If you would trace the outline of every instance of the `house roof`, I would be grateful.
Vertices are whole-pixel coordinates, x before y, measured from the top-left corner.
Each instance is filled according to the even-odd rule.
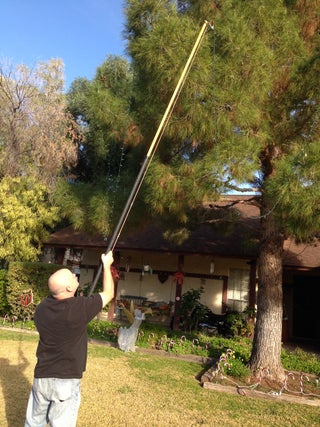
[[[247,248],[239,236],[235,241],[235,233],[224,236],[220,233],[213,233],[209,225],[201,225],[196,231],[192,232],[187,240],[183,244],[178,245],[166,240],[163,236],[161,227],[156,224],[149,224],[149,225],[135,232],[131,232],[125,235],[121,235],[116,245],[116,249],[121,250],[121,249],[146,251],[167,252],[171,252],[198,254],[214,254],[223,256],[246,257],[244,258],[256,256],[256,248]],[[45,247],[68,247],[94,249],[106,249],[109,241],[100,235],[89,235],[84,232],[75,230],[71,225],[52,234],[44,244]]]
[[[231,220],[222,222],[204,222],[197,227],[181,245],[176,244],[165,239],[163,235],[163,229],[160,223],[149,223],[134,231],[124,232],[120,235],[115,248],[121,250],[130,250],[177,253],[182,254],[197,254],[239,258],[256,258],[258,254],[260,220],[259,215],[259,209],[254,203],[250,204],[251,196],[231,196],[214,205],[208,205],[208,209],[219,210],[230,204],[234,204],[234,212],[238,217],[238,222]],[[108,241],[101,235],[94,235],[75,230],[71,225],[52,234],[45,243],[44,247],[62,247],[94,249],[107,249]],[[313,269],[320,269],[320,245],[295,244],[292,240],[286,240],[284,246],[283,267],[291,267]]]

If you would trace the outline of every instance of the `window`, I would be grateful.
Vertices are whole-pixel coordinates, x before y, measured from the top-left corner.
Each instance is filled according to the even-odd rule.
[[[228,286],[227,301],[228,310],[240,312],[244,311],[248,307],[249,293],[249,289],[250,271],[243,269],[230,269],[229,274]]]

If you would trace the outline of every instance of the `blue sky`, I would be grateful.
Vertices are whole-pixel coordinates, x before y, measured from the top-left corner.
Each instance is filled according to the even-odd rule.
[[[85,77],[90,79],[94,76],[96,69],[105,59],[109,54],[120,55],[125,55],[125,41],[122,34],[124,29],[125,17],[123,9],[123,0],[0,0],[0,61],[8,60],[14,65],[22,63],[32,67],[39,61],[46,61],[52,58],[61,58],[65,65],[66,88],[68,88],[73,80],[78,77]]]

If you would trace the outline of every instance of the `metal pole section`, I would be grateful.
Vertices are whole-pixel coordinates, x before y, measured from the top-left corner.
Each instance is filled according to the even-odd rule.
[[[201,42],[209,26],[213,30],[213,26],[206,20],[203,25],[189,57],[173,94],[167,107],[157,131],[155,135],[145,158],[129,196],[113,234],[111,237],[107,247],[106,253],[114,249],[137,195],[146,174],[149,166],[158,146],[167,125],[185,81],[188,73],[189,72]],[[99,267],[91,286],[89,296],[93,293],[102,271],[102,264],[100,263]]]

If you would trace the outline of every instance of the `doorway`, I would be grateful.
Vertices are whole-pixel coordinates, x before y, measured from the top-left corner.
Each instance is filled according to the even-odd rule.
[[[320,294],[320,278],[312,276],[295,276],[293,286],[293,315],[292,334],[294,338],[298,338],[312,340],[320,340],[320,318],[319,314]]]

